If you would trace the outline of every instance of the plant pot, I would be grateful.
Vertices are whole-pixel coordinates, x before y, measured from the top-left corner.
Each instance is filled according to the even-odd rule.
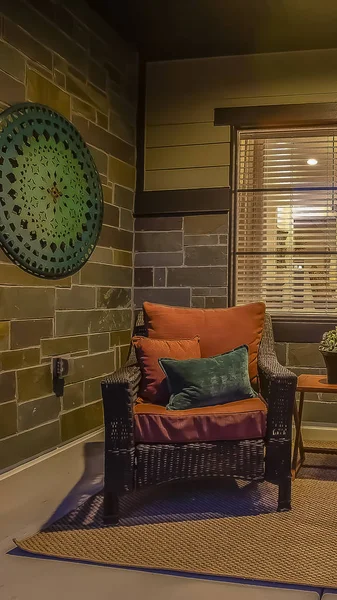
[[[323,356],[325,362],[327,373],[327,380],[329,384],[336,384],[337,386],[337,352],[333,352],[321,351],[321,353]]]

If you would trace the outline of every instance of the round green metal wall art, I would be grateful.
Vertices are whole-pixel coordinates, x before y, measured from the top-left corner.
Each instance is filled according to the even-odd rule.
[[[90,152],[76,128],[60,114],[46,106],[30,103],[23,103],[11,107],[0,114],[0,245],[11,260],[26,271],[39,277],[51,279],[63,278],[78,271],[89,258],[97,242],[103,219],[103,206],[102,189],[96,167]]]

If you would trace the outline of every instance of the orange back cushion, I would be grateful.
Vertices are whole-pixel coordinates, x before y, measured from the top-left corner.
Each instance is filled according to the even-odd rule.
[[[152,339],[146,337],[134,336],[132,342],[136,351],[137,359],[141,369],[142,375],[140,390],[140,397],[154,403],[163,404],[167,404],[169,400],[169,391],[167,386],[166,377],[158,362],[158,358],[171,358],[181,360],[196,358],[201,358],[199,337],[195,335],[194,339],[180,339],[174,340]]]
[[[252,381],[257,377],[257,353],[263,330],[265,311],[265,305],[261,302],[224,309],[204,309],[173,307],[145,302],[143,306],[144,310],[144,320],[150,338],[165,339],[172,339],[191,338],[195,336],[200,336],[200,343],[201,357],[208,357],[227,352],[243,344],[248,345],[249,359],[249,374]]]

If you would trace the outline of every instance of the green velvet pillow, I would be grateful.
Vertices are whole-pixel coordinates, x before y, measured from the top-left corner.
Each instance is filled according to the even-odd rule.
[[[252,387],[249,378],[248,363],[248,348],[245,344],[229,352],[209,358],[178,360],[167,358],[159,359],[159,364],[166,375],[170,394],[170,399],[166,409],[171,410],[183,410],[198,407],[217,405],[258,396]]]

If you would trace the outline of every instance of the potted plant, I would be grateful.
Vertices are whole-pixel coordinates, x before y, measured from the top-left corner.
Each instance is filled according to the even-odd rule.
[[[334,330],[331,330],[324,333],[319,348],[323,356],[325,363],[327,371],[327,380],[329,384],[337,384],[337,325]]]

